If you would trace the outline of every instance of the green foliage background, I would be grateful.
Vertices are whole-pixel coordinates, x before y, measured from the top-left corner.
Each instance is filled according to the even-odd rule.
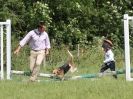
[[[51,55],[49,59],[50,65],[55,66],[61,65],[58,62],[61,60],[65,60],[65,53],[63,54],[65,46],[66,45],[70,47],[70,48],[72,52],[73,50],[74,56],[77,56],[77,49],[78,43],[80,46],[80,53],[86,53],[81,57],[80,55],[80,60],[84,60],[84,62],[90,66],[94,66],[93,62],[97,66],[99,66],[101,61],[102,61],[101,56],[102,58],[101,51],[101,43],[102,39],[107,38],[111,40],[114,44],[114,50],[116,54],[117,59],[121,59],[116,61],[124,60],[123,59],[123,47],[124,43],[123,32],[123,15],[127,13],[131,16],[133,15],[133,6],[132,8],[133,1],[129,0],[6,0],[6,3],[4,0],[0,0],[0,21],[4,21],[9,18],[12,22],[12,53],[13,51],[17,45],[19,40],[28,32],[32,29],[36,28],[37,25],[39,20],[41,20],[45,21],[47,27],[47,31],[49,35],[51,42],[52,47],[50,56]],[[21,55],[17,58],[15,57],[17,56],[12,55],[13,64],[14,68],[24,69],[28,69],[23,65],[28,65],[28,60],[27,59],[29,51],[26,46],[23,50]],[[130,24],[130,43],[132,47],[133,45],[133,28]],[[96,60],[100,60],[96,62],[93,61]],[[19,68],[17,64],[15,63],[19,63]],[[76,62],[78,63],[78,59]],[[22,56],[20,56],[23,55],[23,59]],[[61,57],[64,56],[64,58]],[[122,62],[121,65],[122,67]]]
[[[71,45],[75,45],[79,43],[85,46],[91,45],[95,37],[100,37],[105,36],[103,37],[111,39],[116,47],[123,47],[123,15],[127,13],[131,16],[133,15],[133,6],[132,8],[133,1],[131,0],[6,0],[6,3],[4,0],[0,0],[0,21],[4,21],[8,18],[12,20],[12,35],[15,35],[17,39],[19,39],[25,35],[26,33],[32,29],[36,28],[36,26],[39,20],[42,20],[46,22],[47,28],[47,32],[48,32],[51,39],[50,39],[52,43],[60,45],[63,44]],[[131,34],[131,46],[132,44],[133,39],[132,41],[133,36]]]
[[[0,0],[0,22],[10,18],[12,22],[12,52],[13,52],[18,44],[20,39],[30,30],[35,28],[39,20],[45,21],[51,42],[52,47],[50,51],[50,55],[47,58],[46,64],[45,68],[42,64],[41,72],[50,73],[55,68],[61,65],[63,65],[67,57],[65,49],[66,45],[70,47],[70,50],[74,56],[74,61],[78,67],[78,71],[70,75],[67,72],[66,76],[69,76],[92,73],[98,73],[101,65],[103,61],[103,52],[101,48],[101,43],[104,38],[107,38],[112,40],[114,44],[113,50],[115,55],[116,65],[117,70],[124,68],[124,54],[123,47],[124,43],[123,32],[123,15],[126,14],[133,16],[133,0]],[[26,81],[30,78],[26,76],[19,76],[11,75],[13,80],[7,81],[4,80],[0,81],[0,95],[1,99],[58,99],[108,99],[131,99],[133,90],[133,83],[125,81],[125,75],[119,75],[117,80],[109,76],[101,78],[76,80],[71,80],[59,82],[53,81],[48,81],[45,79],[39,83],[38,82],[32,83]],[[19,70],[23,70],[27,71],[29,68],[29,62],[28,57],[29,49],[26,45],[21,51],[21,52],[17,57],[12,53],[12,69]],[[133,47],[133,28],[130,24],[130,29],[131,59],[131,65],[133,65]],[[78,43],[80,47],[80,54],[78,58],[77,53]],[[38,78],[42,80],[44,78]]]

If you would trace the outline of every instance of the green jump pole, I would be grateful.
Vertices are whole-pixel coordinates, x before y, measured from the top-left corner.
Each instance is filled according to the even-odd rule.
[[[98,77],[98,74],[82,74],[84,75],[76,76],[72,77],[72,79],[83,78],[94,78]],[[119,75],[120,74],[125,74],[125,70],[123,69],[119,70],[118,70],[115,72]],[[131,72],[133,72],[133,69],[131,69]]]

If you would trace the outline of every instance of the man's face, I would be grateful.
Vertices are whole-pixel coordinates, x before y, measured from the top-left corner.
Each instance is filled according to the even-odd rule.
[[[45,30],[45,26],[41,26],[43,27],[39,27],[38,30],[39,32],[43,33]]]

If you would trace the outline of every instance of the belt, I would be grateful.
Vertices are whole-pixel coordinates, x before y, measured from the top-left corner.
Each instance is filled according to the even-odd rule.
[[[41,50],[31,50],[37,52]]]
[[[40,51],[42,50],[33,50],[33,49],[31,50],[37,52]]]

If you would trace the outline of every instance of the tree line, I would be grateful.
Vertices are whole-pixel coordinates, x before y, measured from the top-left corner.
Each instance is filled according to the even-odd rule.
[[[124,42],[123,37],[124,36],[123,29],[123,16],[124,14],[128,14],[133,17],[133,1],[131,0],[0,0],[0,21],[4,21],[7,19],[11,19],[12,23],[12,35],[22,38],[27,32],[36,27],[37,23],[41,20],[45,21],[47,27],[47,31],[49,34],[51,42],[52,42],[59,45],[64,44],[72,45],[81,44],[84,46],[89,45],[91,45],[94,40],[94,37],[101,37],[103,36],[113,41],[115,45],[115,46],[122,47]],[[130,38],[131,45],[133,45],[133,34],[132,29],[133,25],[129,28],[131,29]]]

